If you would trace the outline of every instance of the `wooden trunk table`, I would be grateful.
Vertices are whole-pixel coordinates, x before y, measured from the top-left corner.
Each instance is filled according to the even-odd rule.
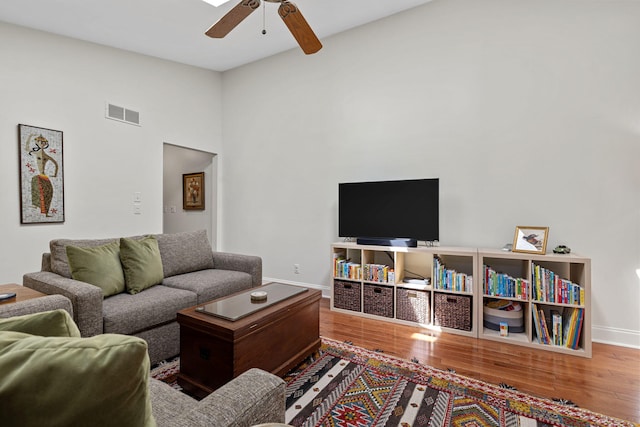
[[[180,371],[177,382],[188,393],[198,398],[202,398],[247,370],[256,367],[281,377],[320,347],[319,324],[319,311],[320,291],[277,283],[272,283],[245,291],[207,303],[182,310],[177,313],[177,320],[180,326]],[[266,300],[259,301],[252,298],[251,294],[257,291],[267,292]]]

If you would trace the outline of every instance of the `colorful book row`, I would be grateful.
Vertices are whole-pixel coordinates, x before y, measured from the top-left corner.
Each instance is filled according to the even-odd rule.
[[[356,280],[360,280],[362,277],[362,269],[360,264],[352,262],[346,259],[337,256],[334,260],[334,277],[339,278],[344,278]]]
[[[584,320],[584,309],[567,307],[561,310],[544,307],[539,307],[535,304],[532,304],[532,312],[534,325],[536,334],[541,344],[561,346],[569,348],[574,350],[579,348],[580,337]]]
[[[367,281],[377,282],[382,283],[394,283],[395,279],[395,275],[394,270],[390,267],[386,265],[380,264],[365,264],[364,268],[364,272],[363,279]]]
[[[464,292],[473,293],[473,276],[463,273],[458,272],[452,269],[448,269],[439,257],[434,257],[434,271],[433,278],[434,276],[433,285],[434,289],[454,291],[457,292]]]
[[[515,278],[503,273],[499,273],[487,265],[484,265],[484,294],[488,296],[497,296],[527,300],[529,297],[529,291],[530,283],[528,280],[520,278]]]
[[[577,305],[584,305],[585,299],[585,292],[583,287],[566,279],[562,278],[551,270],[545,268],[533,263],[531,284],[533,284],[532,291],[532,300],[543,302],[547,302]]]

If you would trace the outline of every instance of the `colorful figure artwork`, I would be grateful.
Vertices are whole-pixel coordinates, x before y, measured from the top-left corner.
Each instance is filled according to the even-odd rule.
[[[63,170],[63,140],[61,131],[35,127],[21,124],[19,128],[21,191],[21,220],[22,224],[64,222],[64,195]]]

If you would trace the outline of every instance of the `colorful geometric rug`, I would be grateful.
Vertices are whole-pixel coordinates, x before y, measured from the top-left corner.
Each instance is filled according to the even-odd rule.
[[[638,426],[633,423],[535,397],[515,390],[492,385],[487,383],[350,345],[323,338],[323,345],[315,358],[286,377],[287,385],[286,419],[288,424],[297,427],[338,427],[399,426],[403,427],[436,426],[482,427],[487,426],[573,426],[577,427],[598,426]]]
[[[549,400],[535,397],[507,387],[494,385],[398,358],[328,339],[322,337],[322,346],[318,351],[284,378],[287,383],[286,396],[286,423],[296,427],[482,427],[488,426],[505,427],[537,427],[558,426],[581,427],[640,427],[640,425]],[[177,387],[176,378],[179,371],[179,358],[154,366],[150,375]]]
[[[165,360],[151,367],[150,375],[151,377],[164,382],[170,385],[174,388],[178,390],[183,390],[177,383],[177,378],[179,373],[180,365],[180,360],[179,356],[174,358]]]

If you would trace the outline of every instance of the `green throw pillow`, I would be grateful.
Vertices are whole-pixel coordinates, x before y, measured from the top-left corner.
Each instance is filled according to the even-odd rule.
[[[49,311],[19,316],[16,316],[4,319],[0,319],[0,331],[10,331],[42,336],[49,337],[81,337],[80,332],[77,326],[68,312],[62,309]]]
[[[1,425],[6,427],[55,426],[135,426],[156,427],[152,413],[148,384],[150,367],[146,342],[140,338],[122,335],[108,334],[85,338],[40,337],[17,332],[0,332],[0,370],[2,377],[0,384],[0,403]]]
[[[126,286],[127,291],[131,294],[135,294],[154,285],[161,283],[164,277],[161,257],[157,240],[152,235],[139,240],[135,240],[127,238],[120,238],[120,258],[123,268]]]
[[[119,243],[115,241],[111,243],[94,247],[89,247],[67,246],[66,251],[72,278],[84,282],[97,286],[101,288],[105,297],[117,294],[123,292],[125,288],[125,282],[122,267],[120,263],[119,252]]]

